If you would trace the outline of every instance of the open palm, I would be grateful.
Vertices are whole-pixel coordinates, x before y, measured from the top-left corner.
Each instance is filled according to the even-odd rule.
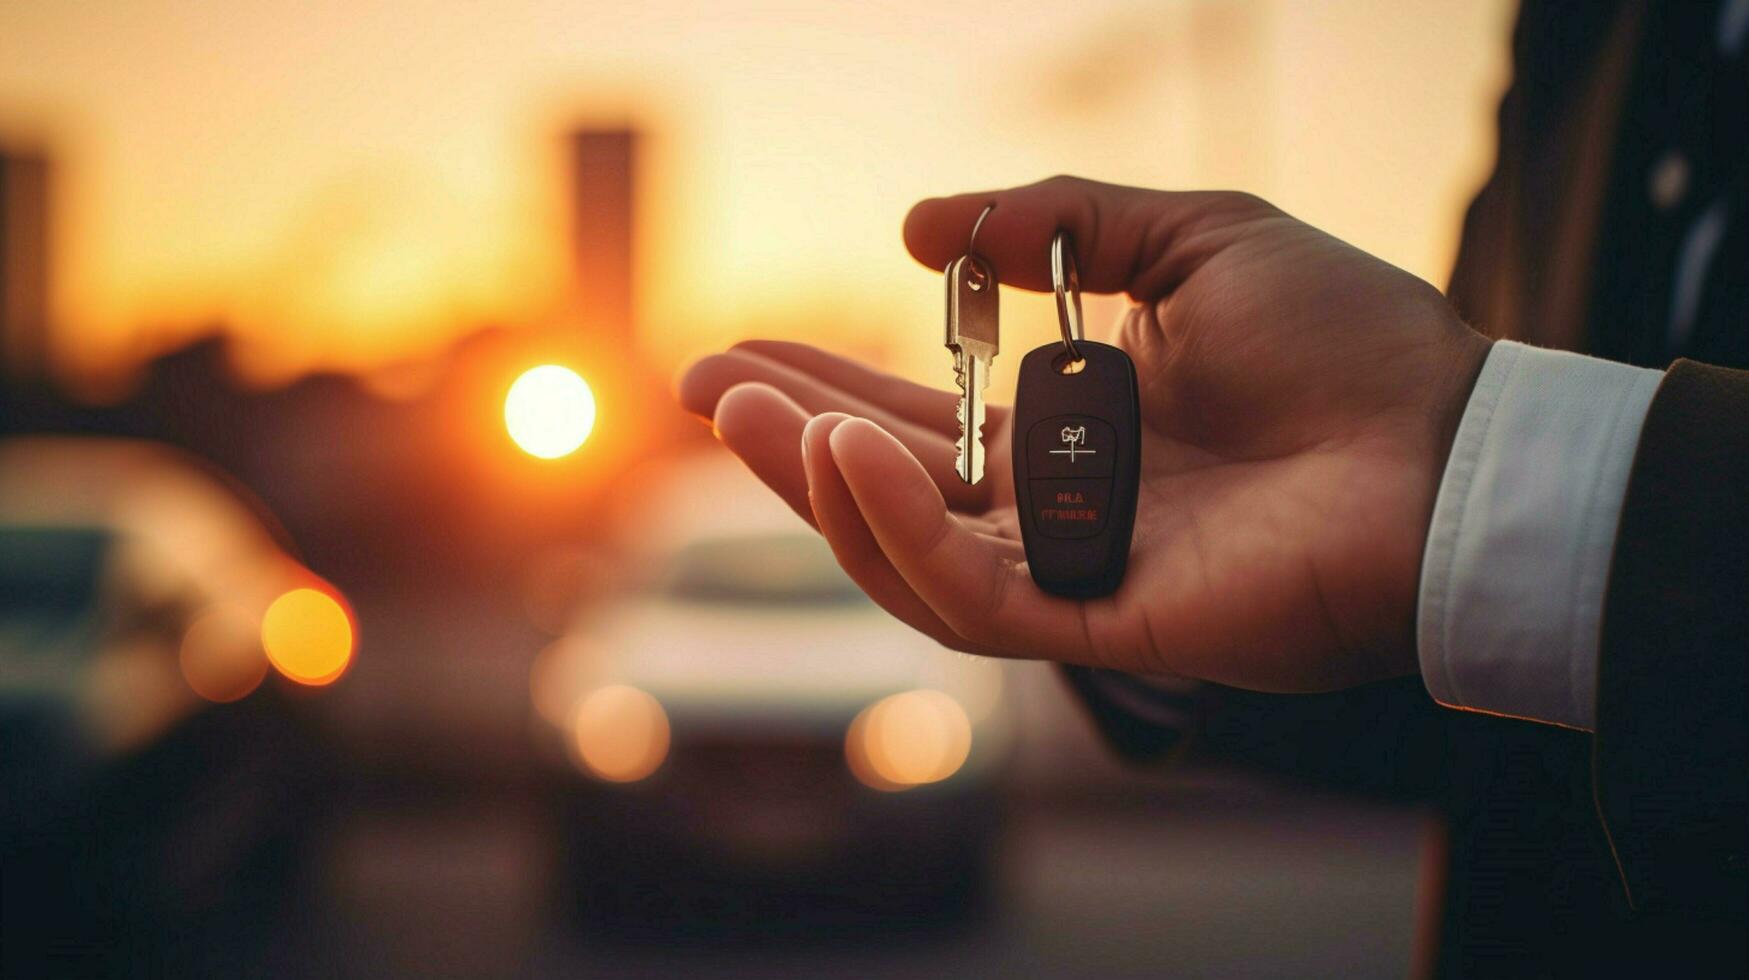
[[[682,403],[713,420],[722,440],[825,536],[850,576],[891,613],[956,649],[1137,671],[1174,673],[1265,690],[1323,690],[1414,671],[1413,625],[1420,560],[1443,460],[1488,342],[1462,324],[1433,287],[1243,194],[1154,192],[1059,178],[1019,189],[923,201],[907,219],[906,243],[922,262],[939,269],[963,251],[969,229],[986,204],[996,204],[979,234],[979,247],[1009,285],[1047,289],[1049,239],[1066,228],[1079,244],[1083,286],[1094,292],[1127,292],[1135,302],[1114,338],[1136,361],[1142,404],[1142,481],[1129,572],[1115,595],[1084,601],[1051,596],[1031,583],[1018,535],[1005,410],[993,407],[986,430],[989,478],[967,487],[953,474],[954,393],[922,387],[804,345],[754,340],[694,364],[680,382]]]

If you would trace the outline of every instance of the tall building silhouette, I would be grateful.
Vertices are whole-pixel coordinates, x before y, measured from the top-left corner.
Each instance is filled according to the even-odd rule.
[[[633,273],[635,178],[637,134],[629,129],[576,130],[569,138],[569,190],[571,198],[571,255],[576,309],[583,323],[593,338],[635,341],[637,328]]]
[[[46,158],[38,154],[13,151],[0,146],[0,379],[33,379],[46,372],[49,290],[49,211],[50,167]]]

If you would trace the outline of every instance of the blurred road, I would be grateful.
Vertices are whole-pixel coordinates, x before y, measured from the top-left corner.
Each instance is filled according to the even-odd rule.
[[[1382,812],[1240,784],[1187,782],[1103,805],[1074,807],[1035,801],[1018,814],[1006,848],[995,910],[961,934],[924,938],[877,934],[840,937],[828,948],[615,952],[568,944],[542,957],[534,973],[553,976],[720,976],[829,975],[870,977],[953,976],[1054,977],[1401,977],[1410,963],[1419,821],[1411,814]]]
[[[596,941],[571,931],[552,905],[552,830],[536,810],[507,799],[502,805],[378,803],[346,818],[331,846],[317,909],[268,958],[276,973],[352,976],[920,976],[1399,977],[1410,964],[1421,820],[1414,813],[1295,793],[1227,777],[1175,779],[1132,793],[1073,803],[1035,799],[1020,805],[1005,843],[994,907],[978,920],[943,930],[894,927],[748,945],[624,945]]]
[[[1139,772],[1121,767],[1102,750],[1048,667],[1016,664],[1009,693],[1018,701],[1022,730],[1011,776],[1011,809],[989,908],[965,922],[937,927],[914,921],[759,943],[614,943],[575,930],[560,909],[557,852],[560,833],[534,779],[509,760],[527,734],[525,714],[480,709],[522,699],[529,655],[506,643],[497,610],[479,609],[470,617],[454,602],[442,635],[396,637],[424,652],[397,671],[373,672],[363,657],[335,721],[347,744],[363,747],[362,770],[399,775],[362,777],[333,816],[310,869],[307,900],[261,931],[256,969],[278,975],[387,976],[967,976],[1398,977],[1410,969],[1420,860],[1430,822],[1414,809],[1327,795],[1256,777],[1209,769]],[[473,621],[498,647],[482,651],[470,637]],[[447,741],[434,740],[433,718],[449,719]]]

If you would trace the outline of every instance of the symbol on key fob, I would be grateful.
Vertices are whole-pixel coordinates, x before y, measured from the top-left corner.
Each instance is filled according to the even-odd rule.
[[[1030,573],[1041,589],[1059,595],[1085,598],[1110,594],[1121,584],[1127,565],[1137,502],[1140,472],[1139,394],[1134,364],[1120,348],[1081,339],[1078,284],[1067,236],[1060,233],[1053,245],[1053,271],[1064,340],[1031,351],[1022,361],[1013,416],[1012,462],[1020,525]]]
[[[1053,454],[1067,454],[1073,463],[1078,453],[1092,454],[1098,451],[1085,448],[1086,436],[1086,425],[1078,426],[1064,426],[1061,432],[1061,441],[1069,448],[1049,450]]]

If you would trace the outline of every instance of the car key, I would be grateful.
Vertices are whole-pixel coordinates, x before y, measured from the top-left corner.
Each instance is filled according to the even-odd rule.
[[[977,229],[991,209],[986,208],[974,226],[967,253],[949,263],[944,271],[947,290],[945,344],[953,354],[956,380],[961,392],[956,415],[960,427],[956,447],[956,472],[965,483],[976,484],[983,478],[986,458],[981,432],[986,418],[984,399],[992,363],[998,352],[999,332],[998,282],[992,265],[974,252]]]
[[[1131,359],[1119,348],[1082,339],[1080,298],[1071,244],[1061,232],[1052,245],[1052,266],[1063,339],[1031,351],[1021,364],[1013,417],[1012,456],[1019,521],[1030,574],[1039,587],[1052,594],[1084,598],[1111,594],[1122,582],[1130,549],[1140,478],[1140,415],[1137,376]]]

